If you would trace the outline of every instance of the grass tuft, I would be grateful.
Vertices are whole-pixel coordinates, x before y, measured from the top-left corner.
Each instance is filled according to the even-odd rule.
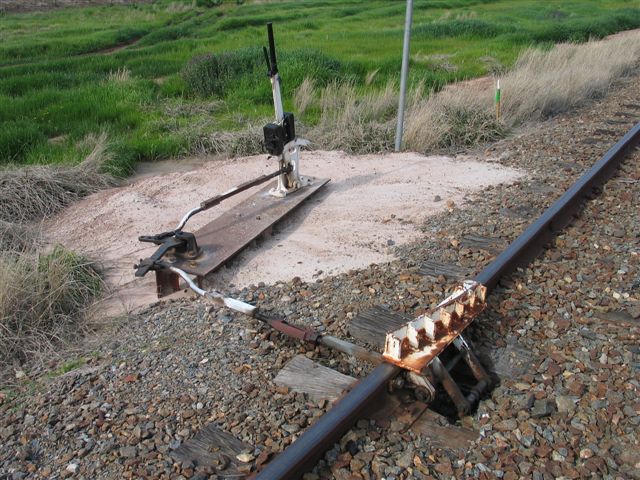
[[[5,365],[24,362],[32,355],[46,350],[53,350],[55,344],[68,335],[72,327],[77,328],[79,314],[100,290],[102,282],[100,277],[93,265],[80,256],[61,247],[56,247],[51,253],[44,255],[27,252],[0,252],[0,364]]]
[[[65,362],[53,371],[49,373],[49,377],[52,378],[63,375],[77,369],[82,367],[86,364],[86,360],[83,358],[76,358]]]
[[[338,149],[353,153],[369,153],[387,151],[391,149],[393,144],[393,120],[397,107],[397,96],[394,85],[391,81],[379,92],[360,93],[352,83],[346,82],[333,82],[324,88],[320,96],[320,119],[316,126],[310,130],[309,135],[316,148],[329,149]]]
[[[121,67],[114,71],[110,71],[107,77],[107,81],[112,82],[125,82],[130,79],[131,71],[125,67]]]
[[[114,178],[102,172],[103,165],[110,158],[107,150],[106,133],[88,140],[93,146],[92,150],[80,164],[73,166],[30,166],[18,168],[7,168],[0,170],[0,220],[7,222],[20,223],[53,214],[71,202],[77,199],[114,184]]]
[[[196,56],[187,63],[182,71],[182,77],[188,89],[191,93],[202,97],[223,96],[239,79],[252,73],[261,61],[260,51],[256,48],[246,48],[238,50],[224,52],[216,54],[208,54]]]
[[[406,149],[427,153],[431,151],[462,147],[490,141],[500,138],[506,130],[504,126],[496,120],[492,110],[487,108],[482,102],[478,102],[475,89],[467,87],[454,90],[448,89],[438,93],[433,92],[425,98],[421,95],[421,89],[415,90],[407,110],[403,140]]]

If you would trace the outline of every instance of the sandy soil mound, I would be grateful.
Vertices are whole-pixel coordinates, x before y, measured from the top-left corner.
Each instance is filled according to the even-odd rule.
[[[417,227],[429,216],[444,210],[454,202],[460,205],[466,193],[494,184],[513,181],[521,175],[518,171],[490,163],[408,153],[381,155],[350,156],[342,152],[315,151],[303,153],[301,168],[302,174],[332,178],[331,182],[275,227],[271,236],[241,253],[231,264],[212,275],[211,283],[220,288],[286,280],[296,276],[308,280],[392,259],[392,246],[416,240],[421,235]],[[177,171],[154,176],[147,173],[125,186],[97,193],[75,204],[51,220],[46,227],[49,238],[99,261],[105,266],[108,283],[120,291],[120,299],[127,309],[155,300],[152,274],[143,284],[134,283],[133,264],[143,257],[149,256],[155,250],[137,241],[138,235],[158,233],[175,227],[182,215],[201,201],[249,179],[271,171],[275,168],[274,162],[262,155],[223,161],[210,161],[187,171]],[[252,194],[252,190],[235,197],[215,208],[192,218],[185,229],[192,232]]]

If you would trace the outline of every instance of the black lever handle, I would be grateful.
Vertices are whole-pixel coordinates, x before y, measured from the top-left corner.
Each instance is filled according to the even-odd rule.
[[[147,235],[139,236],[138,239],[141,242],[146,242],[153,243],[159,245],[167,238],[174,236],[176,233],[176,231],[168,231],[159,234],[153,235]]]
[[[265,47],[263,47],[263,51],[267,68],[267,75],[272,76],[271,70],[271,66],[268,54],[267,48]]]
[[[170,238],[160,244],[160,246],[152,256],[139,262],[141,263],[133,267],[136,269],[135,277],[144,277],[149,271],[154,269],[159,263],[161,258],[171,249],[183,244],[184,242],[180,239]]]
[[[270,76],[275,76],[278,72],[275,45],[272,22],[268,22],[267,25],[270,59]]]

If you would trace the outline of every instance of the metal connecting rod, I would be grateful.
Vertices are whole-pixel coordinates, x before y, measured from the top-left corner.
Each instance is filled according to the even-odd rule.
[[[381,354],[340,339],[329,335],[321,335],[318,340],[318,342],[328,347],[371,363],[377,365],[383,362],[383,358]]]
[[[286,335],[309,343],[320,344],[367,362],[377,365],[383,362],[382,355],[336,337],[293,325],[282,320],[269,318],[259,312],[256,306],[228,297],[214,290],[205,290],[199,287],[185,271],[175,267],[168,267],[168,270],[179,275],[196,294],[211,299],[218,304],[266,323],[272,328]]]
[[[227,199],[251,188],[262,184],[275,177],[288,173],[289,169],[279,169],[277,171],[267,174],[261,176],[243,183],[230,189],[223,193],[212,197],[201,202],[199,206],[189,211],[181,220],[174,232],[181,231],[189,219],[194,215],[218,205],[223,201]]]

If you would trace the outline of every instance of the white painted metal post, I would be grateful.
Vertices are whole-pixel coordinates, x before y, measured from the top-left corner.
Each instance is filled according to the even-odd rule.
[[[410,41],[412,20],[413,4],[413,0],[407,0],[404,37],[403,51],[402,68],[401,73],[400,94],[395,144],[395,150],[396,152],[400,151],[402,142],[405,103],[407,78],[408,72],[410,49]]]

